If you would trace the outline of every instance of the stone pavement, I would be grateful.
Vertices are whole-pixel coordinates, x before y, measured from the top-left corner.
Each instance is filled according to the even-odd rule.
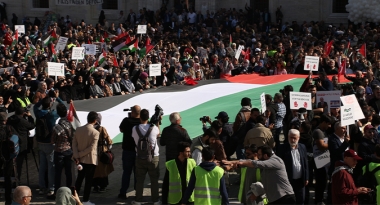
[[[115,155],[114,167],[115,171],[109,175],[109,185],[106,192],[102,193],[91,193],[90,197],[90,201],[98,205],[125,204],[130,204],[134,199],[135,192],[133,189],[133,175],[131,178],[130,187],[127,192],[128,200],[122,200],[117,197],[119,191],[121,183],[122,169],[122,160],[121,162],[122,151],[121,144],[114,144],[112,150]],[[33,156],[30,152],[28,155],[29,185],[31,187],[33,194],[32,204],[56,204],[53,200],[46,199],[46,195],[38,195],[38,173],[34,161]],[[165,147],[160,146],[160,178],[159,183],[161,187],[162,181],[164,177],[165,169]],[[149,177],[147,174],[145,182],[144,197],[145,204],[153,204],[150,200],[150,184]],[[238,185],[234,185],[229,188],[230,191],[229,196],[232,203],[236,204],[240,204],[237,200],[238,189]],[[26,170],[25,162],[23,168],[23,173],[21,176],[21,185],[27,185]],[[230,178],[232,182],[238,179],[238,175],[232,171]],[[3,194],[0,198],[0,205],[4,205],[4,197]],[[84,183],[83,182],[81,192],[79,195],[82,196],[83,192]],[[36,159],[38,163],[38,154],[36,150]],[[160,191],[161,194],[161,188]]]

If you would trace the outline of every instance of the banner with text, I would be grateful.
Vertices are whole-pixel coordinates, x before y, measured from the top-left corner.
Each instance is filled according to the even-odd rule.
[[[299,92],[290,92],[290,109],[294,109],[297,110],[300,108],[305,108],[308,110],[312,110],[311,93]]]

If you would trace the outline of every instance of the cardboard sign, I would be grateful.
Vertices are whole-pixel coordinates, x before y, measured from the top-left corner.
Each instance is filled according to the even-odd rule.
[[[240,45],[239,46],[237,52],[236,50],[235,58],[238,59],[239,59],[241,53],[244,48],[244,46]]]
[[[85,51],[85,47],[73,47],[72,52],[72,59],[75,60],[82,60],[84,59]]]
[[[101,53],[103,49],[107,52],[108,52],[108,46],[107,48],[106,43],[102,42],[96,42],[92,44],[95,44],[96,48],[96,53]]]
[[[316,166],[318,169],[326,166],[330,163],[330,153],[328,149],[327,151],[322,153],[321,155],[317,156],[314,158]]]
[[[15,25],[15,30],[18,30],[18,34],[19,33],[25,34],[25,26],[23,25]]]
[[[55,48],[57,51],[63,51],[65,48],[67,44],[68,39],[69,38],[60,36],[56,45]]]
[[[149,67],[149,76],[161,76],[161,64],[150,64]]]
[[[92,44],[84,44],[81,46],[85,47],[85,54],[88,55],[96,55],[96,45]]]
[[[60,63],[48,62],[48,75],[51,76],[65,76],[64,64],[62,63]]]
[[[342,106],[341,109],[341,125],[344,126],[348,125],[355,124],[354,114],[355,112],[354,107],[351,103],[351,105]]]
[[[317,91],[316,94],[316,99],[317,107],[320,108],[324,108],[324,112],[326,115],[329,111],[330,113],[330,108],[339,108],[341,105],[340,101],[341,91],[339,90],[335,90],[337,91]]]
[[[304,70],[318,71],[319,63],[319,57],[317,56],[306,56],[305,59]]]
[[[262,114],[265,113],[266,109],[267,109],[266,106],[265,96],[265,92],[263,92],[260,96],[261,108],[261,112]]]
[[[137,34],[146,34],[147,29],[147,25],[138,25],[137,30]]]
[[[299,92],[290,92],[290,109],[294,109],[297,110],[300,108],[305,108],[308,110],[312,110],[311,93]]]
[[[231,47],[227,47],[226,49],[230,55],[231,56],[235,56],[235,53]]]
[[[341,100],[344,106],[352,105],[354,110],[355,110],[354,115],[354,120],[358,120],[366,118],[365,117],[359,104],[354,94],[346,96],[344,96],[340,97]]]

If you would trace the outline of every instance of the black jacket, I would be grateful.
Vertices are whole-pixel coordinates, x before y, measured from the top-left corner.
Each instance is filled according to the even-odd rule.
[[[19,138],[20,152],[24,151],[28,149],[28,144],[29,130],[31,130],[35,128],[34,120],[33,117],[29,116],[28,115],[28,119],[26,119],[22,117],[17,115],[12,115],[14,116],[9,117],[7,121],[7,124],[13,127],[14,129],[18,134]]]
[[[335,165],[335,162],[339,161],[343,161],[343,154],[348,147],[349,149],[349,143],[344,141],[343,144],[340,140],[335,134],[331,134],[328,139],[328,149],[330,152],[330,165]],[[330,166],[328,173],[330,177],[335,168],[334,166]]]
[[[287,171],[289,181],[293,180],[293,158],[291,152],[291,148],[289,144],[283,144],[279,146],[279,147],[276,154],[277,155],[283,160],[286,168],[286,173]],[[302,143],[298,143],[298,151],[300,156],[301,170],[302,173],[301,176],[303,182],[305,182],[301,185],[304,186],[306,181],[309,179],[309,174],[308,163],[306,147]]]
[[[181,125],[175,124],[171,124],[170,126],[166,127],[163,129],[160,141],[161,146],[166,146],[166,161],[168,161],[174,159],[178,157],[178,153],[177,148],[179,142],[187,142],[191,145],[192,142],[186,130]]]
[[[122,149],[126,151],[130,151],[135,152],[135,142],[132,136],[132,131],[133,127],[140,124],[141,123],[140,118],[131,118],[125,117],[127,118],[124,118],[119,127],[119,128],[123,134]]]

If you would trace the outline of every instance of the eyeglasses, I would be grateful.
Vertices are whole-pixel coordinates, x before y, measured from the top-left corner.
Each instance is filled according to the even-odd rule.
[[[23,197],[28,197],[32,198],[34,196],[25,196]]]

